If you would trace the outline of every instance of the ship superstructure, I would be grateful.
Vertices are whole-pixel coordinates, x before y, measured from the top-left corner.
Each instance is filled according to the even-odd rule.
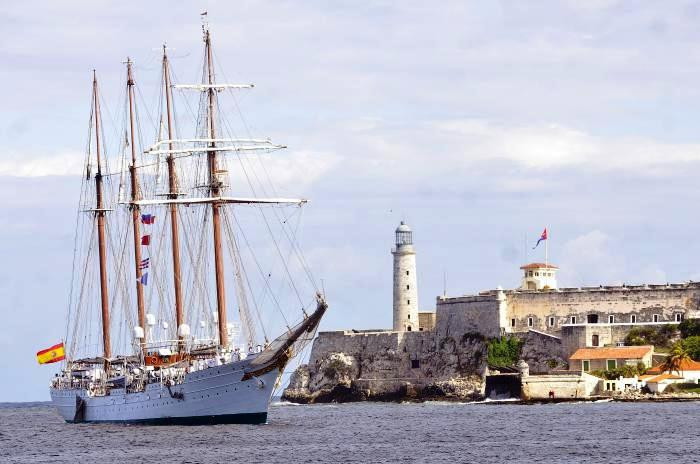
[[[266,139],[236,136],[237,130],[225,117],[220,98],[231,97],[239,108],[234,94],[253,85],[216,83],[211,35],[207,24],[203,26],[204,52],[200,84],[174,84],[167,49],[163,46],[161,92],[155,142],[140,150],[144,113],[137,111],[137,91],[132,60],[126,59],[124,130],[119,136],[118,159],[108,160],[102,120],[101,100],[96,73],[93,77],[90,129],[76,235],[76,250],[66,338],[66,360],[50,386],[51,398],[67,422],[122,422],[172,424],[233,423],[265,423],[270,399],[288,362],[312,339],[327,306],[312,277],[297,241],[300,212],[307,200],[277,197],[262,157],[285,148]],[[180,93],[193,121],[193,132],[187,133],[177,116],[175,92]],[[267,338],[272,328],[282,334],[273,340]],[[236,307],[237,317],[228,317],[227,308]],[[245,183],[250,192],[235,195]],[[255,219],[262,224],[257,231],[252,227]],[[238,167],[229,177],[229,164]],[[232,288],[236,299],[226,298]]]

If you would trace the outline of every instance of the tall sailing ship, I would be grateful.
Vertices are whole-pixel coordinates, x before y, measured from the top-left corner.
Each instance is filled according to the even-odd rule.
[[[238,109],[237,92],[254,86],[216,83],[211,34],[205,23],[201,83],[176,85],[164,45],[158,119],[148,112],[137,112],[137,90],[132,61],[127,58],[122,131],[117,131],[117,159],[108,159],[97,78],[93,73],[90,125],[77,225],[73,273],[63,365],[49,387],[52,401],[66,422],[111,422],[177,424],[266,423],[269,403],[288,363],[313,337],[327,306],[299,248],[298,227],[305,199],[277,198],[263,158],[285,147],[248,135],[248,128],[235,129],[224,116],[223,98],[231,98]],[[144,115],[154,120],[155,143],[146,149],[141,142]],[[193,131],[182,136],[176,106],[189,109]],[[227,293],[232,287],[238,316],[229,322]],[[266,334],[275,323],[281,335],[271,341]],[[235,164],[235,185],[229,178],[229,166]],[[250,194],[234,196],[246,184]],[[262,232],[249,231],[256,219]],[[291,322],[290,306],[296,314],[296,323]]]

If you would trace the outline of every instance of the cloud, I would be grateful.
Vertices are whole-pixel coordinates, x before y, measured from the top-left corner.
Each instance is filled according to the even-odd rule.
[[[565,242],[561,251],[561,260],[560,285],[584,286],[597,285],[602,282],[607,285],[623,283],[620,280],[624,266],[624,259],[616,254],[612,247],[612,239],[605,233],[599,230],[594,230]]]
[[[53,154],[34,155],[30,153],[18,153],[5,153],[0,160],[0,175],[4,176],[21,177],[34,177],[72,175],[78,175],[84,172],[83,163],[84,155],[73,152],[60,152]]]

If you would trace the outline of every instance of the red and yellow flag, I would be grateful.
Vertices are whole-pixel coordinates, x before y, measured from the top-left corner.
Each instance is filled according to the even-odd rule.
[[[65,356],[64,343],[62,342],[46,349],[37,352],[37,360],[39,364],[55,363],[64,360]]]

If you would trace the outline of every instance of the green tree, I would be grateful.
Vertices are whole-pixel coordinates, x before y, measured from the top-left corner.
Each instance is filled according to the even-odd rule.
[[[653,345],[656,332],[653,328],[649,327],[633,327],[629,332],[625,339],[625,344],[630,346]]]
[[[520,357],[522,342],[516,337],[502,337],[491,339],[488,343],[488,355],[487,360],[488,364],[495,366],[512,366],[517,362]]]
[[[670,340],[674,337],[678,329],[678,325],[665,325],[658,328],[655,332],[656,332],[652,338],[653,345],[666,347],[670,344]]]
[[[690,359],[690,355],[684,348],[682,342],[676,342],[673,346],[669,355],[663,365],[663,368],[665,372],[673,373],[674,372],[681,374],[681,366],[684,361]]]
[[[688,353],[691,358],[697,361],[700,361],[700,335],[696,335],[685,338],[682,342],[683,347]]]
[[[679,324],[679,328],[681,333],[681,338],[686,338],[694,336],[700,336],[700,319],[687,319]]]

